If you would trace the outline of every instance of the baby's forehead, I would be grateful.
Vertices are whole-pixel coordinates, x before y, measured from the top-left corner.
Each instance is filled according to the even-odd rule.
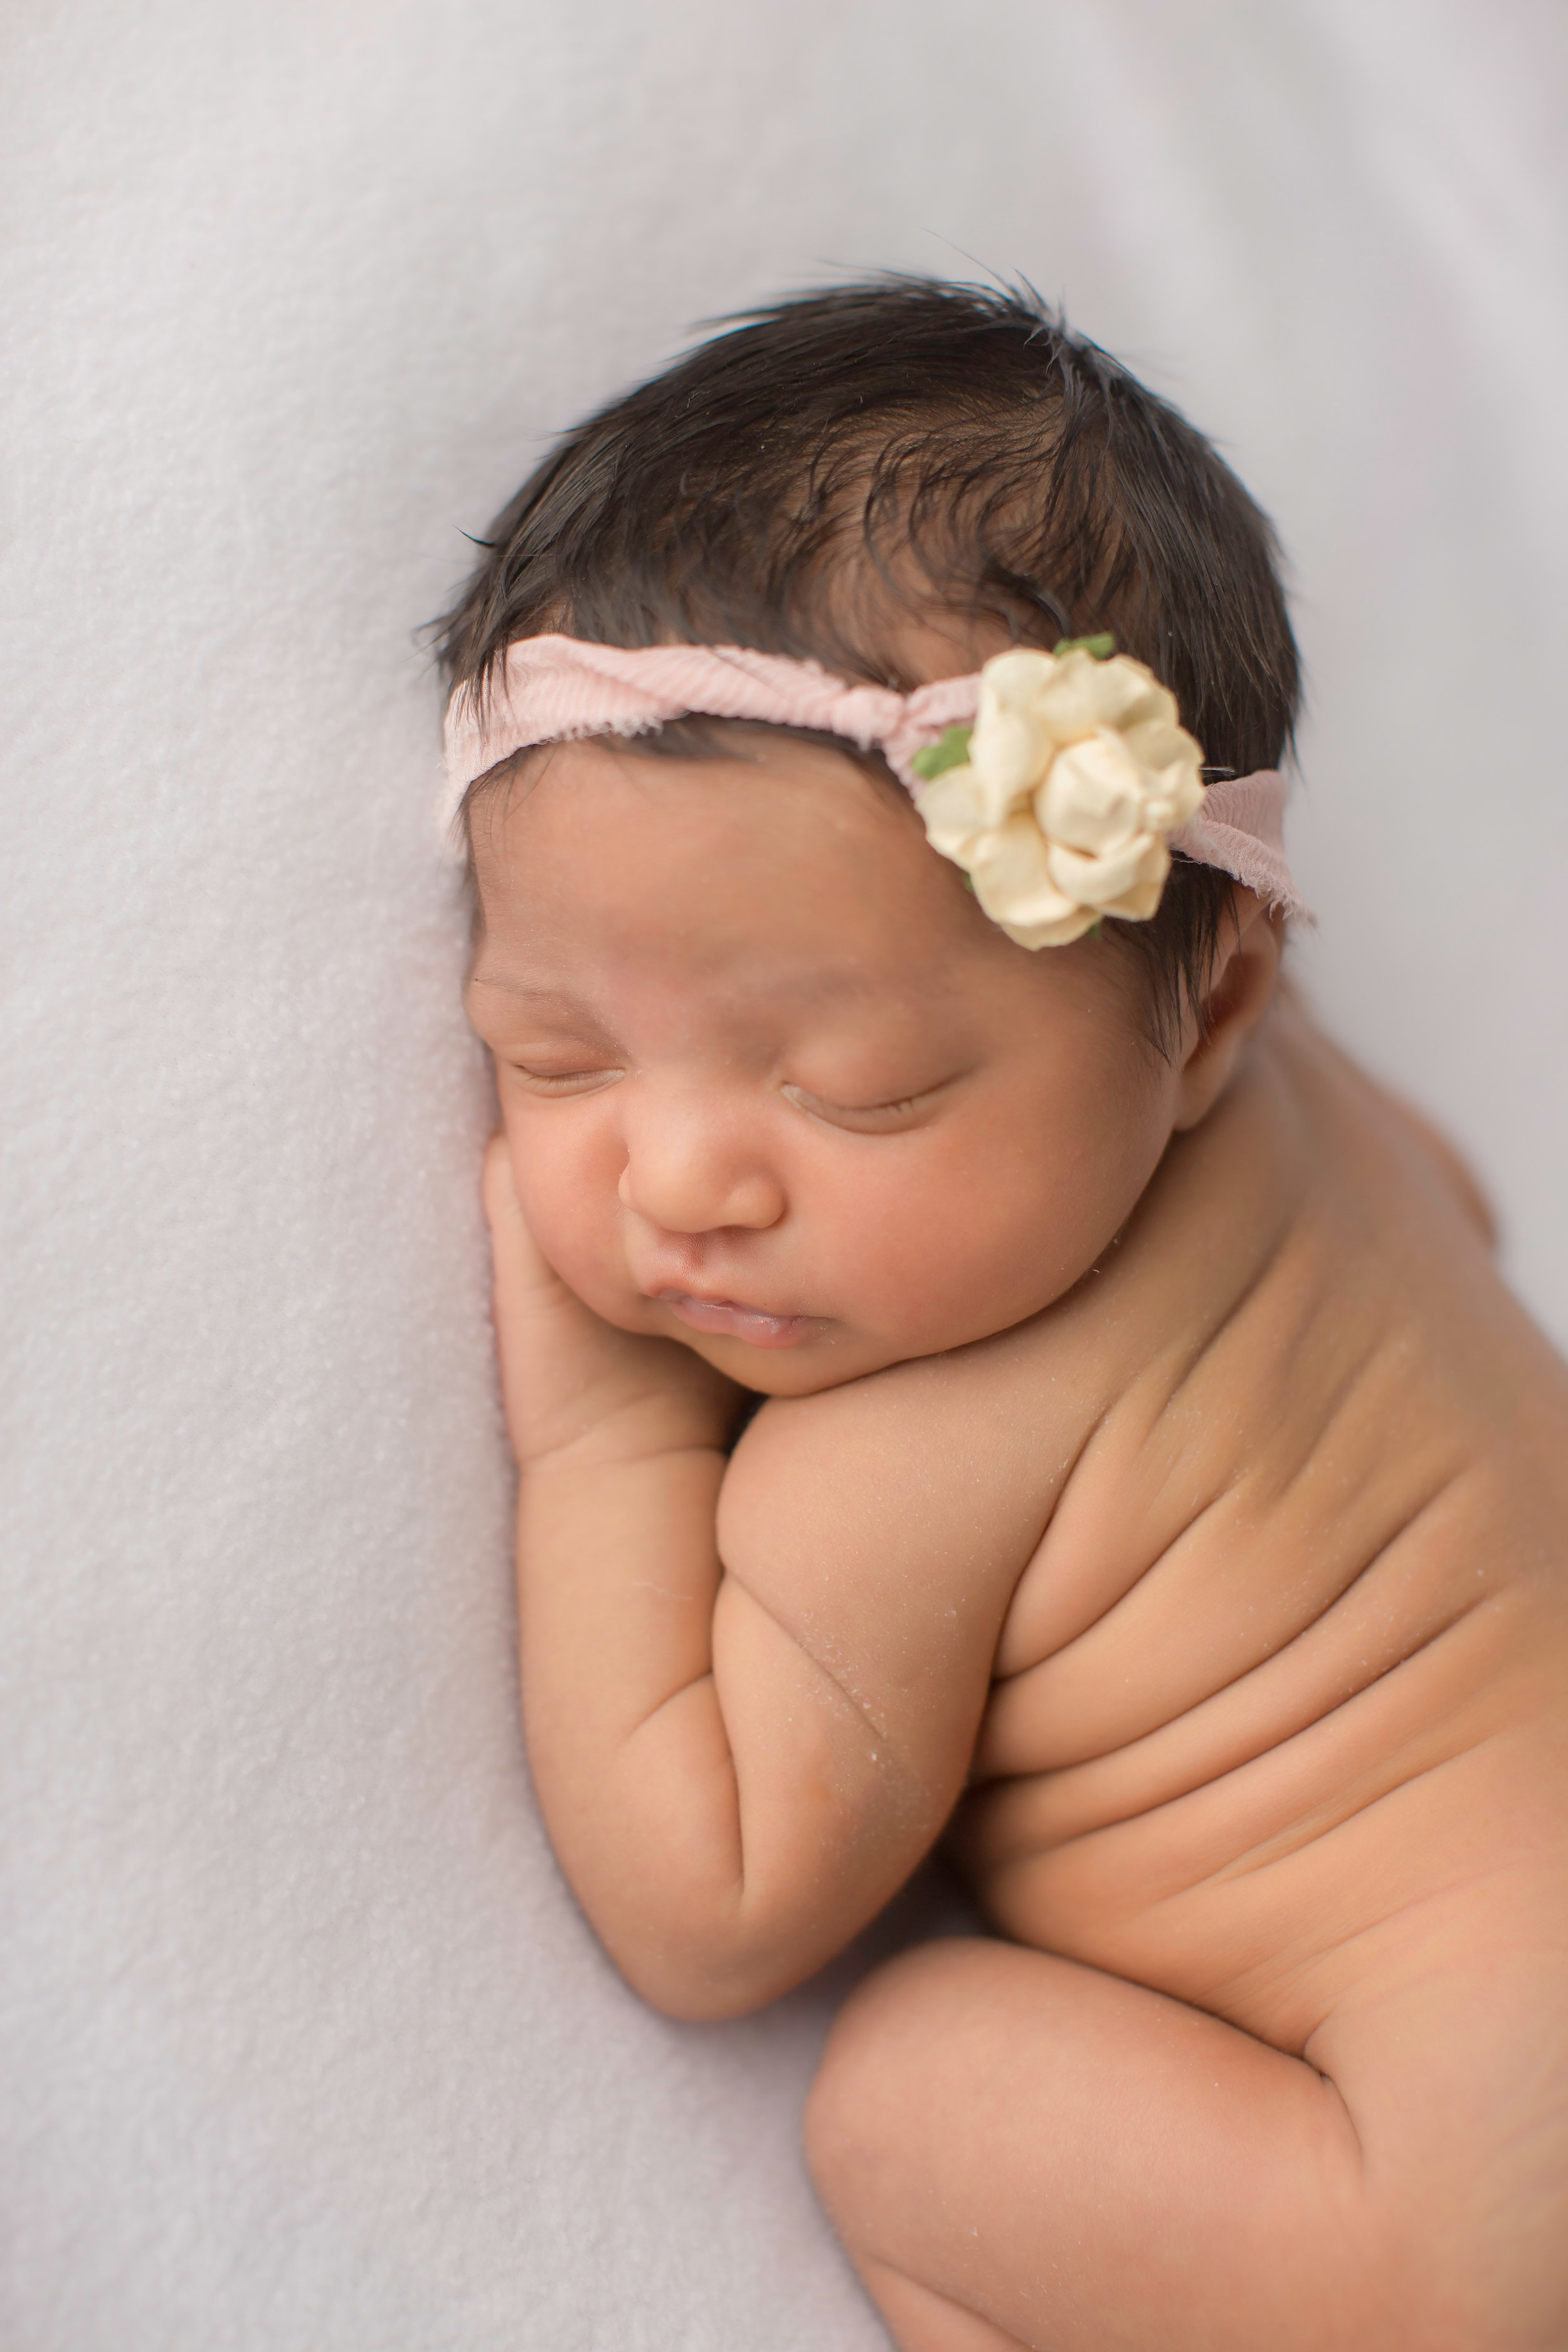
[[[529,755],[518,774],[475,808],[471,821],[476,877],[486,908],[511,899],[534,910],[616,905],[629,923],[661,911],[669,922],[700,932],[745,910],[754,927],[774,929],[831,905],[841,923],[860,929],[884,928],[888,908],[910,895],[929,897],[936,878],[918,814],[897,784],[870,777],[848,747],[802,740],[781,729],[717,730],[694,748],[676,732],[677,751],[605,737],[552,744]]]
[[[963,1022],[975,976],[927,940],[845,933],[811,935],[804,927],[715,921],[699,930],[667,908],[654,908],[644,924],[617,927],[613,935],[600,923],[554,922],[523,929],[502,921],[488,925],[473,959],[468,989],[500,1000],[522,1016],[563,1022],[700,1011],[710,1026],[758,1032],[806,1024],[925,1030]]]
[[[613,994],[668,998],[677,989],[719,1000],[738,1017],[763,1022],[787,1010],[933,1020],[1008,948],[978,910],[955,869],[931,854],[917,815],[896,789],[881,790],[847,758],[799,741],[749,747],[746,758],[665,759],[595,740],[556,747],[499,811],[477,813],[473,841],[483,929],[472,984],[509,991],[518,1002],[599,1002]]]

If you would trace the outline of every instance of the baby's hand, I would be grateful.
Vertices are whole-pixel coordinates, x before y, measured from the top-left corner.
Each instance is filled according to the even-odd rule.
[[[570,1449],[607,1458],[695,1446],[722,1445],[735,1423],[744,1392],[689,1349],[671,1340],[626,1333],[603,1321],[573,1292],[539,1252],[519,1203],[506,1138],[497,1134],[487,1148],[483,1190],[494,1257],[496,1325],[508,1433],[520,1465]]]

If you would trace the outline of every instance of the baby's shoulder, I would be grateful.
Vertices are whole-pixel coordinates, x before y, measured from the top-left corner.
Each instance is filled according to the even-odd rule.
[[[1092,1416],[1091,1383],[1040,1318],[958,1350],[908,1361],[806,1397],[769,1400],[737,1444],[720,1498],[720,1543],[726,1559],[775,1549],[833,1559],[841,1577],[862,1572],[876,1582],[885,1562],[906,1582],[1011,1584],[1036,1548]]]

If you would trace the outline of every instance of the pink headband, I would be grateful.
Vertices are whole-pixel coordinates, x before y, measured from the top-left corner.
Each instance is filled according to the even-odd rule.
[[[735,646],[664,646],[627,649],[550,635],[513,641],[483,698],[460,688],[447,711],[441,823],[448,833],[470,785],[513,752],[540,744],[605,734],[636,735],[692,713],[839,734],[863,749],[879,748],[905,788],[917,794],[922,781],[912,761],[952,728],[974,721],[980,697],[981,674],[933,681],[906,697],[889,688],[847,685],[815,664]],[[1289,915],[1308,916],[1284,856],[1281,840],[1286,786],[1275,770],[1210,783],[1199,812],[1169,835],[1171,846],[1236,878]]]

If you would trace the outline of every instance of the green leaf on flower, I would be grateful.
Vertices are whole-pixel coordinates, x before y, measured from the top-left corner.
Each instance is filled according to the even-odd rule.
[[[1092,940],[1099,940],[1102,935],[1103,919],[1097,919],[1084,936]]]
[[[1055,656],[1059,656],[1075,650],[1085,651],[1097,660],[1108,659],[1114,655],[1116,640],[1111,633],[1107,632],[1077,638],[1060,640],[1054,649]]]
[[[936,740],[913,755],[910,762],[911,769],[922,781],[931,782],[947,771],[968,763],[972,727],[956,725],[948,727]]]

